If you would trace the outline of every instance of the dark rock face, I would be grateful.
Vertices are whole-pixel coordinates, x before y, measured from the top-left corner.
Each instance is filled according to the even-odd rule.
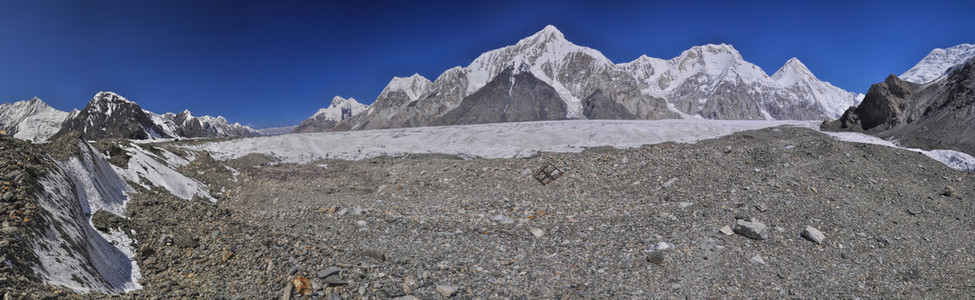
[[[400,127],[409,127],[395,124],[390,119],[404,107],[412,101],[406,92],[397,90],[395,91],[385,91],[379,96],[370,109],[366,112],[355,115],[338,123],[337,125],[332,125],[332,130],[339,131],[357,129],[376,129]]]
[[[628,111],[627,111],[625,107],[618,102],[612,100],[600,90],[597,89],[596,91],[583,100],[583,115],[589,119],[623,119],[628,120],[637,119],[637,117]]]
[[[926,149],[953,149],[975,155],[975,60],[969,60],[966,64],[957,66],[950,71],[949,76],[921,86],[902,80],[892,75],[883,82],[872,86],[861,105],[844,113],[840,120],[824,123],[822,128],[828,130],[845,130],[864,131],[882,138],[897,139],[902,146]]]
[[[891,73],[884,82],[875,84],[869,89],[862,103],[854,112],[860,119],[861,126],[865,131],[881,125],[883,129],[889,129],[899,123],[899,118],[908,98],[909,98],[917,87],[915,84],[901,80]]]
[[[302,121],[292,132],[297,133],[320,132],[326,131],[331,129],[335,127],[338,122],[331,120],[329,120],[323,116],[314,116],[316,117],[309,118]],[[345,119],[344,115],[346,110],[343,110],[343,119]]]
[[[153,121],[150,115],[143,110],[138,104],[127,100],[114,93],[103,92],[98,94],[76,115],[71,117],[65,122],[60,131],[49,139],[54,140],[66,133],[73,130],[80,132],[83,139],[94,140],[108,138],[143,139],[148,139],[154,136],[162,138],[174,138],[175,136]]]
[[[474,124],[552,120],[560,120],[565,119],[566,111],[566,105],[558,95],[554,88],[536,78],[530,72],[521,72],[515,73],[513,67],[508,67],[485,86],[462,100],[459,106],[433,121],[430,125],[447,125]]]

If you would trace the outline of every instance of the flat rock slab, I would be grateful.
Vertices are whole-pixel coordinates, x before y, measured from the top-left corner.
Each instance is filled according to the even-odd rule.
[[[759,240],[764,240],[768,238],[768,228],[765,224],[758,222],[751,222],[740,219],[737,220],[733,229],[734,232],[752,239]]]
[[[801,232],[801,236],[804,238],[817,244],[822,244],[825,239],[825,235],[817,229],[811,226],[806,226],[804,230]]]

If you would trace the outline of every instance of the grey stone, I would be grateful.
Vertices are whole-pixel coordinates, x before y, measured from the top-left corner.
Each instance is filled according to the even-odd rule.
[[[449,298],[455,295],[457,292],[459,288],[455,286],[449,285],[442,285],[438,284],[436,287],[437,292],[441,294],[444,298]]]
[[[817,244],[822,244],[825,239],[825,235],[817,229],[811,226],[806,226],[804,230],[801,232],[801,236],[808,240],[813,242]]]
[[[534,237],[539,238],[545,235],[545,231],[543,229],[537,228],[531,228],[530,231],[531,233]]]
[[[22,173],[20,170],[13,170],[9,172],[4,176],[7,180],[16,181],[18,180],[14,180],[19,176],[23,174]]]
[[[331,275],[337,274],[343,269],[339,268],[333,268],[335,267],[325,270],[320,270],[316,273],[319,277],[320,278],[325,278]]]
[[[13,201],[15,196],[14,195],[12,192],[8,191],[9,192],[4,193],[2,197],[0,200],[7,202]]]
[[[190,235],[186,233],[178,233],[173,239],[174,244],[182,248],[195,248],[199,246],[198,242],[195,238]]]
[[[383,252],[376,250],[371,249],[367,249],[360,252],[359,255],[360,256],[366,257],[370,257],[380,261],[384,261],[386,260],[386,256]]]
[[[954,196],[955,192],[954,188],[951,186],[945,186],[945,187],[942,192],[941,195],[945,196],[950,197]]]
[[[6,221],[5,220],[2,224],[2,227],[0,227],[0,231],[1,231],[6,234],[12,234],[16,232],[17,230],[17,228],[9,225],[10,224]]]
[[[734,234],[734,232],[730,226],[727,225],[718,230],[720,231],[719,232],[726,235],[730,235]]]
[[[763,240],[768,238],[768,228],[765,224],[758,222],[751,222],[739,219],[737,220],[733,229],[734,232],[752,239]]]
[[[880,243],[882,247],[884,247],[890,244],[891,242],[888,238],[883,235],[880,235],[876,238],[879,243]]]
[[[750,259],[751,262],[760,264],[765,265],[766,265],[766,263],[762,256],[758,255],[756,255]]]
[[[341,278],[338,274],[334,274],[324,278],[324,282],[329,286],[338,286],[345,285],[348,283],[342,279]]]

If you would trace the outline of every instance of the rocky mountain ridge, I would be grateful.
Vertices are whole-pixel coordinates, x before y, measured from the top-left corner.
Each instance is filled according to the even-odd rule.
[[[757,66],[744,60],[739,52],[727,44],[695,46],[672,59],[666,60],[643,56],[631,62],[616,64],[594,49],[572,44],[555,26],[547,26],[542,30],[511,45],[483,53],[468,66],[448,69],[432,82],[416,74],[407,78],[394,78],[369,109],[338,124],[334,130],[372,129],[437,125],[450,125],[443,116],[458,108],[464,100],[487,86],[507,69],[522,70],[538,79],[538,84],[551,87],[566,106],[564,119],[587,119],[585,99],[599,92],[601,99],[625,108],[625,113],[612,114],[641,119],[685,118],[734,119],[791,119],[804,120],[838,118],[845,109],[856,104],[861,97],[819,80],[796,58],[791,59],[771,77]],[[500,103],[507,99],[492,99]]]
[[[904,80],[892,74],[883,82],[873,85],[860,105],[846,111],[839,120],[832,122],[824,122],[823,129],[863,131],[882,138],[896,140],[903,146],[926,149],[950,149],[975,154],[975,111],[971,110],[975,102],[975,58],[970,58],[966,61],[946,69],[946,75],[922,85]]]
[[[63,135],[72,130],[80,132],[86,139],[119,138],[142,139],[173,138],[254,136],[261,135],[258,131],[237,123],[230,124],[224,117],[194,116],[188,110],[178,113],[166,113],[161,115],[142,109],[138,104],[112,92],[100,92],[81,110],[75,110],[69,113],[52,108],[39,98],[0,105],[0,129],[17,138],[39,142]]]

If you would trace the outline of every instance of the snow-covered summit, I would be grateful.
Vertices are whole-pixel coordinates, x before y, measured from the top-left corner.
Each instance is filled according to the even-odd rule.
[[[382,94],[387,94],[396,91],[403,91],[411,101],[417,100],[427,89],[432,82],[426,78],[416,73],[408,77],[394,77],[387,85],[382,92]],[[340,98],[337,95],[336,98]]]
[[[937,48],[932,51],[913,67],[898,77],[903,80],[919,84],[923,84],[931,82],[941,77],[950,69],[954,66],[963,63],[970,58],[975,57],[975,44],[961,44],[945,49]]]
[[[838,119],[847,108],[857,105],[861,100],[863,96],[858,94],[846,91],[827,82],[819,80],[798,58],[793,57],[786,62],[776,73],[771,76],[772,80],[799,97],[814,99],[821,109],[826,113],[828,118],[833,119]]]
[[[528,37],[521,39],[514,45],[508,46],[483,53],[465,69],[468,83],[466,93],[470,94],[483,87],[496,76],[509,67],[514,67],[520,71],[523,65],[534,76],[554,88],[566,103],[568,107],[567,117],[571,118],[580,116],[582,109],[581,101],[572,90],[573,86],[563,82],[560,77],[571,68],[585,68],[592,72],[600,72],[614,67],[614,64],[597,50],[576,45],[565,39],[564,34],[552,25],[548,25],[540,31]]]
[[[812,120],[837,116],[856,101],[856,96],[819,80],[797,58],[787,62],[774,79],[759,67],[745,60],[740,52],[729,44],[709,44],[692,47],[669,59],[655,58],[643,55],[630,62],[615,64],[597,50],[571,43],[556,27],[550,25],[514,44],[485,52],[465,67],[454,67],[443,72],[420,93],[407,97],[397,93],[386,93],[396,87],[407,86],[406,79],[397,77],[366,111],[336,126],[336,130],[347,130],[426,126],[460,106],[462,102],[488,86],[489,82],[511,79],[529,73],[535,80],[526,81],[539,88],[552,87],[564,106],[564,119],[592,119],[594,109],[618,112],[610,115],[632,115],[643,119],[682,118]],[[480,95],[483,99],[504,101]],[[497,78],[504,74],[513,78]]]
[[[788,85],[804,79],[816,79],[815,75],[797,58],[793,57],[788,60],[782,67],[771,76],[772,79],[781,84]]]
[[[99,91],[93,98],[91,102],[96,103],[111,102],[115,102],[131,104],[135,104],[135,102],[131,101],[120,95],[114,92],[110,91]]]
[[[315,118],[321,116],[329,120],[337,122],[352,115],[356,114],[366,109],[368,106],[363,104],[352,98],[343,98],[339,96],[334,96],[328,107],[319,109],[311,118]],[[343,114],[347,114],[348,115],[343,118]]]
[[[336,124],[353,116],[367,110],[370,106],[362,104],[353,98],[344,98],[336,95],[331,101],[328,107],[320,109],[313,115],[294,128],[292,132],[318,132],[332,129]],[[399,83],[405,83],[406,80],[416,83],[426,79],[421,76],[417,75],[412,77],[402,78],[399,80],[393,79]],[[411,87],[411,85],[399,86],[395,88]],[[387,90],[383,90],[386,94],[391,86],[387,86]]]
[[[58,131],[61,125],[68,117],[70,113],[55,109],[44,102],[40,99],[36,97],[29,100],[0,104],[0,128],[10,134],[19,139],[28,140],[36,142],[45,140]]]

